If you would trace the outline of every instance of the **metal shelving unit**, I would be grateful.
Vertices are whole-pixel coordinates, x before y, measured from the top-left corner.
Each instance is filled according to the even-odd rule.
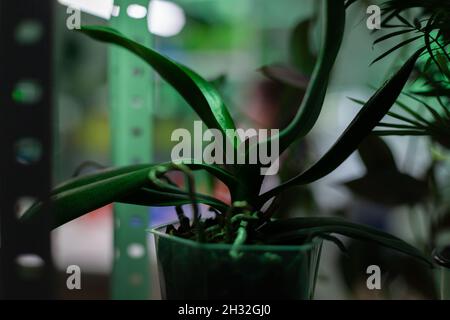
[[[110,117],[112,132],[113,164],[117,166],[141,163],[150,163],[152,155],[152,142],[151,135],[152,131],[151,110],[154,89],[151,70],[143,61],[121,48],[111,47],[110,52],[109,82],[110,96]],[[112,279],[112,299],[148,299],[150,295],[150,269],[147,246],[147,229],[149,225],[149,209],[145,207],[121,204],[114,204],[114,245],[115,255]],[[147,18],[134,19],[126,15],[126,8],[133,3],[147,7],[149,0],[116,0],[115,5],[120,7],[120,15],[111,19],[111,26],[144,45],[151,46],[152,37],[147,28]]]

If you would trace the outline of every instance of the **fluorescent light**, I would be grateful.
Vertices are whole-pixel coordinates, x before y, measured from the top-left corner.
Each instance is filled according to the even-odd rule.
[[[149,4],[148,11],[147,22],[148,26],[148,30],[152,33],[159,36],[168,37],[173,36],[179,33],[183,29],[186,20],[184,12],[182,8],[173,2],[160,0],[151,0]]]
[[[147,8],[141,5],[137,4],[132,4],[127,7],[127,13],[129,17],[137,19],[141,19],[146,17],[147,13]]]
[[[114,5],[114,0],[58,0],[58,2],[66,6],[76,9],[78,9],[83,12],[105,19],[110,19],[113,12],[117,12],[117,8]]]

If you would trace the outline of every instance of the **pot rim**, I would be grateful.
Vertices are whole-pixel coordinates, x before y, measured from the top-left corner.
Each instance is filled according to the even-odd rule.
[[[156,236],[164,238],[169,239],[178,243],[188,245],[192,247],[196,247],[200,249],[229,250],[237,248],[234,244],[214,243],[200,243],[193,240],[187,239],[172,235],[170,235],[162,231],[162,229],[170,225],[177,224],[177,222],[173,222],[171,223],[167,223],[154,227],[150,228],[148,231],[156,237]],[[310,251],[317,247],[320,247],[323,241],[322,239],[316,237],[310,242],[305,244],[299,245],[239,245],[238,247],[240,251],[305,251]]]

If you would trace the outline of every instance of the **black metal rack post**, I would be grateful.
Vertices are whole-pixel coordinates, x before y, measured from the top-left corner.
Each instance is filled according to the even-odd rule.
[[[52,44],[51,37],[53,0],[0,0],[0,144],[1,148],[0,163],[0,238],[1,242],[0,263],[0,293],[2,298],[50,298],[52,289],[51,281],[52,267],[50,248],[50,218],[44,219],[37,225],[25,226],[19,223],[18,218],[23,208],[33,200],[47,196],[51,187],[51,165],[52,149],[51,144],[52,122]]]

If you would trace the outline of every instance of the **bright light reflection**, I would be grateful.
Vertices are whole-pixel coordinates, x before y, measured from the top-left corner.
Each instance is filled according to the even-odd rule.
[[[127,7],[127,13],[129,17],[137,19],[141,19],[146,17],[147,13],[147,8],[141,5],[137,4],[132,4]]]
[[[168,1],[158,0],[153,0],[149,2],[148,15],[148,30],[153,34],[164,37],[170,37],[178,34],[183,28],[185,24],[186,20],[184,12],[182,8],[176,4]]]

